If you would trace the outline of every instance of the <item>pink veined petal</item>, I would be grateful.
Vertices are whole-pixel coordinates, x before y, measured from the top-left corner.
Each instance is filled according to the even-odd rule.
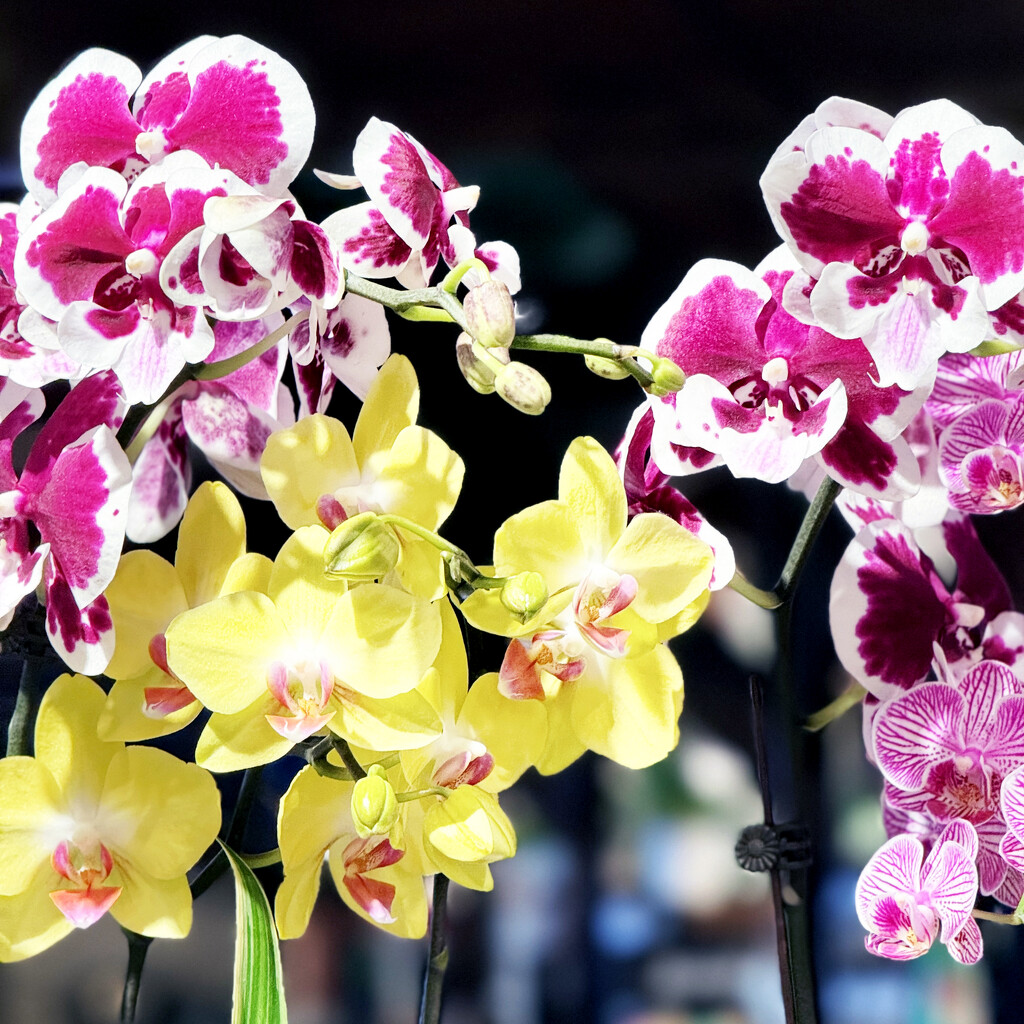
[[[41,204],[48,205],[55,199],[60,177],[67,168],[80,161],[92,167],[108,167],[120,171],[134,154],[138,127],[128,108],[128,99],[141,81],[141,73],[135,64],[121,55],[102,49],[90,49],[79,55],[41,91],[29,109],[22,127],[21,146],[21,164],[26,187]]]
[[[946,825],[938,838],[937,846],[947,841],[958,843],[966,852],[969,859],[973,861],[977,857],[979,845],[978,833],[971,823],[963,819],[955,819]]]
[[[992,748],[995,739],[1010,722],[997,725],[998,709],[1005,698],[1024,693],[1024,685],[1005,664],[985,660],[974,666],[959,680],[958,687],[966,702],[966,714],[964,726],[965,736],[969,738],[970,745],[984,747],[988,753],[997,753]]]
[[[190,57],[187,74],[192,89],[187,103],[178,120],[164,132],[175,147],[196,152],[210,164],[228,168],[246,182],[271,194],[283,193],[305,163],[312,145],[315,115],[307,87],[293,67],[274,52],[245,37],[236,35],[216,40]]]
[[[887,896],[879,900],[872,909],[872,931],[865,939],[865,947],[872,954],[898,960],[908,960],[923,955],[930,947],[934,937],[931,927],[934,919],[926,911],[923,915],[920,908],[908,906],[909,897],[900,898]]]
[[[978,894],[978,873],[973,859],[964,848],[955,842],[946,842],[935,846],[926,861],[922,870],[921,887],[929,892],[931,905],[937,912],[942,922],[943,934],[949,936],[959,931],[969,918]]]
[[[884,897],[899,894],[914,894],[919,891],[924,853],[922,843],[911,835],[899,835],[887,841],[871,858],[858,879],[855,894],[855,903],[859,919],[863,927],[869,931],[873,930],[871,911],[874,904]]]
[[[1000,795],[1000,802],[1003,816],[1010,831],[1015,837],[1018,844],[1024,844],[1024,768],[1017,768],[1003,780]],[[1016,862],[1015,866],[1024,869],[1024,861]]]
[[[972,917],[968,917],[962,928],[947,939],[944,934],[942,939],[952,957],[959,962],[966,965],[977,963],[983,955],[983,941],[979,926]]]
[[[874,751],[878,766],[888,781],[903,789],[917,789],[922,785],[929,771],[938,764],[960,754],[964,748],[965,699],[955,689],[943,683],[926,683],[915,686],[905,695],[883,705],[875,716],[873,734]]]

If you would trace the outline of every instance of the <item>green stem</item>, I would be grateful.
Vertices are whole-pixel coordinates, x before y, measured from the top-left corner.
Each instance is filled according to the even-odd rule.
[[[425,974],[419,1019],[419,1024],[439,1024],[443,983],[449,957],[446,941],[446,904],[449,880],[445,875],[439,873],[434,876],[433,893],[433,911],[431,920],[429,957]]]
[[[294,314],[275,330],[271,332],[260,342],[230,357],[210,363],[201,364],[194,372],[194,379],[202,381],[213,381],[227,376],[258,358],[275,346],[283,338],[287,336],[301,323],[309,318],[310,313],[308,309]]]
[[[634,347],[621,345],[606,339],[584,340],[557,334],[539,334],[516,336],[509,348],[532,351],[543,351],[597,356],[618,362],[626,370],[646,389],[653,384],[653,377],[637,363],[635,357],[637,351]]]
[[[787,560],[773,589],[765,590],[749,582],[738,570],[729,584],[731,588],[758,606],[770,610],[778,609],[789,601],[813,544],[842,488],[840,484],[827,476],[823,481],[808,508],[789,553]]]
[[[440,287],[406,290],[395,289],[346,273],[346,291],[371,300],[401,314],[422,306],[444,309],[461,328],[465,329],[466,319],[461,304],[457,298]]]
[[[33,751],[33,739],[35,722],[42,695],[40,680],[44,663],[43,659],[27,656],[24,659],[15,706],[8,728],[6,748],[6,756],[31,755]]]
[[[129,956],[123,992],[120,1016],[120,1024],[132,1024],[135,1016],[142,971],[146,956],[153,938],[122,928],[127,939]]]
[[[238,795],[226,834],[225,843],[233,850],[239,850],[241,845],[258,789],[262,772],[262,765],[248,769],[244,772]]]
[[[343,738],[336,736],[332,736],[332,741],[334,749],[338,754],[342,760],[352,779],[358,780],[365,777],[368,774],[355,757],[348,743]]]
[[[996,923],[1017,926],[1024,924],[1023,920],[1015,914],[1000,914],[974,909],[971,915],[976,919],[990,921]]]

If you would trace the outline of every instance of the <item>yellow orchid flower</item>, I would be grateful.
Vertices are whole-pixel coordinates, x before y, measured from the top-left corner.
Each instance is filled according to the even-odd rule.
[[[368,511],[401,516],[430,531],[436,531],[452,511],[461,488],[465,464],[436,433],[416,425],[420,390],[411,362],[396,353],[385,362],[370,389],[351,438],[341,422],[321,414],[309,416],[270,437],[260,464],[264,483],[283,521],[293,529],[320,523],[331,530],[350,517]],[[439,551],[428,542],[399,527],[395,529],[401,546],[396,571],[407,590],[432,601],[444,594],[443,568]]]
[[[219,482],[203,482],[189,501],[180,527],[174,566],[150,550],[137,550],[124,554],[106,594],[115,630],[115,651],[106,672],[115,680],[99,722],[100,736],[109,740],[138,741],[165,735],[183,728],[195,718],[203,706],[167,666],[165,630],[175,616],[224,594],[266,586],[271,562],[262,555],[245,553],[246,535],[244,517],[237,499],[227,486]]]
[[[441,730],[436,713],[415,690],[438,650],[442,630],[438,611],[433,605],[402,590],[376,582],[351,586],[323,575],[323,549],[329,533],[321,526],[306,526],[293,533],[274,561],[266,590],[231,593],[178,615],[166,629],[168,666],[213,713],[198,741],[196,761],[213,771],[229,771],[268,763],[287,753],[294,744],[327,729],[364,748],[387,750],[426,744]]]
[[[362,835],[350,812],[354,783],[319,776],[310,766],[298,772],[279,805],[278,832],[284,876],[275,901],[275,917],[281,938],[295,938],[305,931],[316,899],[324,857],[342,900],[364,919],[399,937],[418,938],[426,932],[427,910],[421,862],[414,856],[408,856],[402,848],[400,828],[393,828],[389,834]],[[401,776],[396,766],[391,775]]]
[[[559,771],[588,748],[630,767],[642,767],[663,758],[678,740],[677,721],[682,701],[682,674],[663,641],[692,624],[706,603],[713,558],[709,547],[675,521],[660,513],[642,513],[627,522],[627,498],[611,456],[592,438],[582,437],[572,442],[561,465],[558,499],[531,506],[503,523],[495,536],[494,573],[505,578],[528,571],[542,575],[551,596],[539,612],[524,624],[506,609],[496,591],[477,591],[462,605],[466,617],[479,628],[512,637],[499,674],[498,689],[509,698],[542,700],[548,709],[548,737],[537,767],[543,772]]]
[[[22,960],[47,948],[76,927],[86,928],[108,912],[125,928],[153,937],[182,937],[189,931],[193,907],[186,874],[216,837],[221,819],[218,789],[209,773],[164,751],[101,740],[96,734],[105,696],[97,684],[82,676],[62,675],[50,686],[40,705],[35,732],[35,757],[15,756],[0,760],[0,961]]]
[[[401,752],[401,763],[410,787],[424,789],[431,786],[454,788],[465,784],[478,785],[491,792],[498,792],[511,786],[540,756],[544,749],[547,729],[545,709],[536,701],[509,701],[498,692],[498,675],[494,672],[481,677],[469,688],[467,656],[456,615],[448,600],[439,601],[442,625],[442,642],[437,658],[418,689],[438,714],[442,727],[441,734],[424,746]]]

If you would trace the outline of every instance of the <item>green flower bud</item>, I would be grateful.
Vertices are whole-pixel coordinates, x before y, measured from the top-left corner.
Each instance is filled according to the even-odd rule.
[[[549,596],[547,585],[542,575],[532,571],[525,571],[510,577],[500,589],[500,599],[503,605],[523,622],[527,621],[542,609]]]
[[[654,381],[648,389],[649,393],[656,397],[664,397],[682,390],[686,377],[682,369],[673,361],[667,358],[659,358],[654,364],[650,372]]]
[[[479,345],[469,334],[462,332],[456,342],[456,354],[460,371],[473,389],[482,394],[494,393],[496,372],[510,361],[508,350],[503,348],[488,350]]]
[[[351,813],[356,830],[361,839],[372,835],[383,835],[388,833],[397,819],[399,811],[397,798],[393,787],[386,777],[384,769],[377,763],[370,767],[367,775],[355,782],[351,799]]]
[[[471,289],[465,299],[463,305],[468,333],[487,348],[508,348],[515,336],[515,318],[513,302],[507,286],[492,278]]]
[[[586,354],[584,358],[587,368],[600,377],[612,380],[622,379],[630,375],[619,361],[604,357]]]
[[[400,544],[396,533],[388,524],[381,522],[376,513],[368,511],[349,518],[338,525],[330,535],[324,549],[325,570],[328,575],[345,579],[351,582],[366,582],[378,579],[387,574],[397,563],[400,552]]]
[[[507,402],[522,412],[529,415],[538,415],[543,412],[552,397],[550,387],[544,377],[531,366],[513,360],[495,376],[495,390]]]

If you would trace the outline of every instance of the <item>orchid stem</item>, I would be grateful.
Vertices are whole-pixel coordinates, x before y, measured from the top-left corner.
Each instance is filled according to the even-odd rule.
[[[606,339],[585,340],[557,334],[540,334],[536,335],[521,335],[514,338],[510,348],[520,350],[558,352],[602,357],[618,363],[646,389],[654,383],[651,374],[638,364],[635,358],[637,351],[634,347],[621,345]]]
[[[366,777],[367,773],[366,771],[353,754],[347,741],[340,737],[336,736],[332,736],[332,741],[334,749],[342,760],[352,779],[357,780]]]
[[[29,755],[33,752],[33,738],[35,722],[42,695],[39,683],[43,664],[42,659],[25,655],[23,663],[15,707],[8,726],[6,756]]]
[[[448,963],[449,955],[446,940],[447,909],[446,904],[449,880],[445,875],[439,873],[434,876],[433,891],[433,907],[431,920],[429,957],[425,974],[419,1020],[419,1024],[439,1024],[444,978]]]
[[[232,850],[240,850],[245,831],[258,789],[262,772],[262,766],[246,769],[243,775],[235,805],[226,834],[225,842]]]
[[[128,944],[128,963],[123,992],[120,1016],[120,1024],[130,1024],[134,1021],[143,967],[152,938],[123,928]]]

